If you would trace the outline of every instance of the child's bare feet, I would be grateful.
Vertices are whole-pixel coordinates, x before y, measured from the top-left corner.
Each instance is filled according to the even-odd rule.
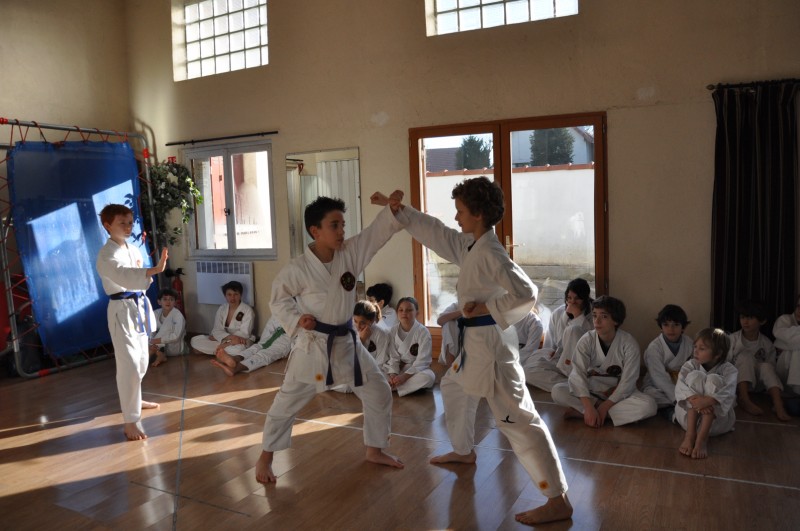
[[[691,457],[694,459],[701,459],[706,458],[708,454],[707,451],[707,440],[700,441],[699,440],[695,442],[694,449],[692,450]]]
[[[383,449],[375,447],[367,447],[366,454],[366,461],[373,463],[388,466],[400,469],[404,469],[404,464],[397,458],[384,452]]]
[[[259,483],[267,484],[270,483],[276,483],[277,479],[272,469],[273,452],[262,451],[262,452],[256,464],[256,478]]]
[[[691,457],[694,446],[695,435],[687,432],[679,448],[679,452],[684,455]]]
[[[791,420],[791,416],[786,412],[785,408],[781,405],[780,407],[776,407],[775,410],[777,418],[781,421],[786,422],[790,421]]]
[[[142,409],[160,409],[160,404],[154,402],[144,401],[143,399],[142,404]]]
[[[223,349],[218,349],[215,353],[215,357],[217,361],[231,369],[235,369],[237,362],[234,358]]]
[[[165,353],[163,351],[159,350],[156,354],[156,358],[152,365],[153,367],[157,367],[167,362],[167,357]]]
[[[469,454],[462,455],[455,452],[450,452],[446,454],[435,456],[430,459],[431,464],[459,463],[464,464],[472,464],[476,463],[477,456],[473,449]]]
[[[522,513],[518,513],[515,518],[519,522],[530,526],[551,522],[569,519],[573,513],[573,509],[566,495],[566,493],[549,499],[544,505]]]
[[[763,414],[763,410],[750,400],[745,401],[740,401],[740,404],[745,411],[750,414],[758,416]]]
[[[234,376],[234,372],[225,364],[220,362],[215,359],[210,360],[211,364],[220,369],[228,376],[230,377]]]
[[[147,439],[147,436],[143,430],[140,423],[136,422],[137,423],[124,423],[124,433],[127,439],[131,441],[142,440]]]

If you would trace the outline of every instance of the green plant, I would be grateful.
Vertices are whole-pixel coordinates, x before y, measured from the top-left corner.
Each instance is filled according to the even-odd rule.
[[[180,207],[182,225],[187,224],[195,210],[193,205],[202,204],[203,198],[201,192],[196,186],[189,169],[184,165],[171,161],[166,161],[149,166],[149,175],[153,199],[153,207],[156,225],[155,232],[161,238],[166,238],[169,245],[175,245],[180,242],[179,236],[183,233],[183,225],[169,227],[167,221],[172,210]],[[152,231],[149,200],[148,202],[145,189],[143,191],[141,204],[145,227]]]

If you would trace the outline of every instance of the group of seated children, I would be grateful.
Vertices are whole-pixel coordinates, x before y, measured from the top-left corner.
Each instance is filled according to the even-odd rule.
[[[784,404],[784,386],[789,394],[798,394],[800,381],[800,297],[792,314],[780,316],[773,330],[778,350],[760,330],[767,318],[764,306],[755,300],[742,301],[737,307],[741,329],[729,335],[720,329],[706,328],[700,331],[693,341],[683,334],[689,321],[682,307],[669,304],[660,311],[656,320],[662,332],[646,348],[643,358],[646,370],[640,391],[637,385],[640,375],[640,350],[635,338],[620,328],[627,315],[622,300],[607,295],[591,300],[588,283],[578,278],[570,282],[565,292],[565,304],[552,313],[544,347],[522,361],[527,383],[550,393],[554,402],[567,408],[565,418],[582,418],[589,427],[601,427],[608,417],[616,427],[659,414],[682,425],[687,434],[678,450],[683,454],[695,458],[706,458],[708,437],[733,431],[735,421],[734,408],[737,402],[750,414],[760,415],[763,411],[751,401],[751,392],[767,391],[777,418],[784,422],[791,419]]]

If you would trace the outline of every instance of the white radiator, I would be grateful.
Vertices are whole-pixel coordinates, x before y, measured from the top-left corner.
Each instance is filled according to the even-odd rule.
[[[221,286],[233,280],[240,282],[244,286],[243,301],[254,308],[254,295],[253,266],[252,262],[231,262],[209,261],[196,261],[198,303],[220,305],[226,302]]]

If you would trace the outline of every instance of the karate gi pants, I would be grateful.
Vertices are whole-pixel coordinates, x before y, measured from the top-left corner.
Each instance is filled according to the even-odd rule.
[[[620,426],[638,421],[653,416],[657,413],[657,405],[655,399],[640,391],[635,391],[630,396],[619,402],[609,409],[608,414],[614,426]],[[570,392],[568,381],[554,386],[551,394],[554,402],[559,405],[572,408],[583,414],[585,409],[580,398]],[[600,400],[594,396],[589,396],[594,401]]]
[[[111,300],[107,312],[110,333],[116,361],[116,380],[123,419],[123,423],[136,423],[141,420],[142,400],[141,382],[147,370],[149,361],[149,341],[147,333],[137,332],[138,324],[129,318],[121,320],[127,314],[119,309],[119,305],[129,304],[129,301],[119,300]]]

